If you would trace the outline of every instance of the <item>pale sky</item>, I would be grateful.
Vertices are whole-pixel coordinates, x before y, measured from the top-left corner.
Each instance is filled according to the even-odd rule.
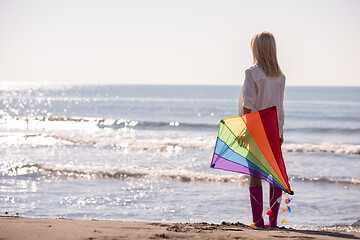
[[[60,0],[56,1],[44,0],[0,0],[0,82],[27,82],[98,84],[186,84],[209,85],[242,85],[245,69],[253,64],[249,41],[255,33],[266,30],[273,33],[277,41],[279,63],[287,78],[287,85],[306,86],[360,86],[360,0],[319,0],[285,1],[253,0],[246,1],[234,0],[110,0],[103,1],[87,0]]]

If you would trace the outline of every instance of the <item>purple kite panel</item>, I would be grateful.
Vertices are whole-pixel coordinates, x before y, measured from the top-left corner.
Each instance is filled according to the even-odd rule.
[[[229,171],[236,172],[253,176],[264,180],[283,189],[284,188],[278,185],[278,184],[273,182],[273,181],[259,173],[253,170],[243,166],[237,163],[233,162],[221,157],[218,155],[214,153],[212,161],[212,168],[224,170]]]

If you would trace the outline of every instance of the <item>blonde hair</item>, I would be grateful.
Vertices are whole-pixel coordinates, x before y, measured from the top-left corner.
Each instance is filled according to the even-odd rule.
[[[259,66],[264,72],[268,77],[278,77],[282,75],[282,73],[277,60],[275,37],[269,32],[266,31],[259,33],[254,36],[251,41],[251,47],[253,55],[253,60],[254,64],[258,64]]]

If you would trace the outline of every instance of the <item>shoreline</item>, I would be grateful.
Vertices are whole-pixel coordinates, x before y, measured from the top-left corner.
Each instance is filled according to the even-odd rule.
[[[221,224],[199,223],[163,223],[141,222],[118,221],[96,220],[83,220],[61,219],[10,217],[2,216],[0,219],[0,239],[102,239],[204,239],[301,239],[360,239],[360,232],[354,232],[327,231],[307,230],[300,230],[288,228],[253,228],[241,223],[228,223],[224,222]]]

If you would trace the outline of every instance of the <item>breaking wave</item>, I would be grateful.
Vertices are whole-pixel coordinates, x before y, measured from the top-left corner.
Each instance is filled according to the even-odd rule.
[[[89,117],[77,117],[55,116],[42,116],[30,117],[20,116],[16,117],[4,116],[0,118],[0,126],[8,128],[20,128],[40,126],[46,127],[48,125],[55,128],[70,127],[75,124],[79,128],[92,126],[97,128],[124,129],[122,128],[135,129],[147,129],[154,130],[152,129],[160,130],[178,129],[199,130],[218,130],[218,122],[209,123],[203,122],[192,123],[177,121],[145,121],[130,119],[113,119]],[[286,131],[294,132],[326,133],[342,133],[355,134],[360,133],[360,128],[329,127],[313,127],[309,128],[286,128]]]
[[[39,134],[17,133],[2,133],[0,136],[0,143],[4,146],[29,145],[33,147],[42,146],[86,146],[108,148],[119,150],[132,151],[170,152],[177,152],[186,149],[207,149],[212,150],[214,141],[213,137],[196,137],[188,138],[190,137],[182,138],[181,137],[174,139],[141,139],[141,135],[137,138],[129,138],[128,139],[112,135],[97,137],[98,136],[80,135],[70,135],[66,134],[62,135],[60,133],[56,135],[52,134]]]
[[[203,130],[212,129],[216,131],[218,128],[218,124],[198,123],[190,123],[174,121],[142,121],[123,119],[111,119],[97,118],[75,117],[53,116],[38,117],[4,117],[0,118],[0,126],[10,129],[25,128],[46,128],[51,127],[55,129],[66,128],[64,129],[72,128],[89,129],[93,128],[102,129],[106,128],[117,129],[121,129],[125,128],[130,129],[162,129],[167,130],[176,128],[187,129],[192,130],[190,129]]]
[[[0,143],[4,146],[29,145],[34,147],[39,146],[67,146],[71,145],[76,146],[88,146],[109,148],[130,151],[146,151],[159,152],[180,151],[186,149],[206,149],[210,151],[214,148],[215,139],[211,136],[182,137],[171,139],[141,139],[141,135],[136,138],[122,138],[111,135],[98,137],[90,135],[72,134],[50,134],[36,133],[32,134],[26,133],[13,133],[0,133]],[[325,143],[321,144],[284,144],[282,147],[283,153],[319,153],[319,152],[335,154],[360,155],[360,145],[348,144]]]
[[[293,180],[298,181],[312,182],[325,183],[331,183],[348,184],[360,186],[360,178],[338,177],[308,177],[298,176],[294,176],[290,178],[293,182]]]
[[[2,166],[0,170],[0,175],[13,177],[18,176],[25,176],[29,178],[33,178],[38,180],[45,179],[52,179],[56,180],[61,179],[115,179],[128,180],[129,178],[136,179],[143,179],[154,178],[172,180],[183,182],[196,182],[219,183],[223,183],[248,184],[248,177],[245,175],[234,174],[222,175],[200,172],[196,172],[182,169],[175,169],[171,170],[162,168],[152,168],[130,167],[98,167],[66,166],[62,166],[47,164],[19,164],[21,165],[9,166]],[[338,177],[316,177],[290,176],[290,181],[301,181],[317,183],[339,184],[343,184],[356,186],[360,186],[360,178]]]
[[[296,152],[300,153],[319,152],[331,153],[342,154],[349,154],[360,155],[360,145],[352,144],[346,144],[328,143],[314,144],[310,144],[304,143],[306,144],[284,144],[282,147],[283,152],[289,152],[287,153]]]
[[[360,232],[360,220],[349,225],[343,225],[325,226],[292,226],[291,228],[298,230],[302,230],[319,231],[329,231],[334,232],[333,234],[334,236],[338,234],[335,232],[356,232],[356,233]],[[352,238],[350,237],[345,237],[348,238]]]
[[[121,149],[125,149],[129,151],[158,151],[181,150],[186,148],[205,149],[213,149],[216,137],[217,124],[171,122],[141,121],[118,119],[120,120],[95,118],[52,116],[44,117],[4,117],[0,118],[0,143],[7,145],[25,145],[40,146],[63,145],[76,145],[106,147]],[[310,143],[294,144],[285,142],[282,148],[284,153],[315,153],[319,152],[339,154],[360,155],[360,144],[333,143],[322,143],[316,144]],[[158,130],[165,130],[160,134],[167,134],[171,129],[187,132],[195,130],[196,132],[204,130],[207,134],[188,134],[182,133],[182,137],[175,137],[171,136],[171,140],[164,140],[160,135]],[[128,131],[127,137],[123,137],[126,131]],[[111,129],[116,131],[109,131]]]
[[[225,176],[224,175],[220,176],[215,174],[202,173],[185,170],[152,169],[149,169],[136,167],[110,167],[106,168],[84,167],[73,166],[69,167],[65,167],[43,164],[24,164],[0,169],[3,171],[1,175],[14,176],[24,176],[38,179],[78,179],[76,178],[83,179],[125,179],[134,178],[132,179],[155,178],[173,180],[184,182],[196,182],[219,183],[225,183],[248,184],[248,177],[236,174]]]
[[[345,134],[343,133],[349,134],[353,134],[360,133],[360,128],[353,128],[335,127],[308,127],[306,128],[286,128],[286,131],[304,132],[307,133],[317,133],[321,134],[328,133],[340,133]]]

